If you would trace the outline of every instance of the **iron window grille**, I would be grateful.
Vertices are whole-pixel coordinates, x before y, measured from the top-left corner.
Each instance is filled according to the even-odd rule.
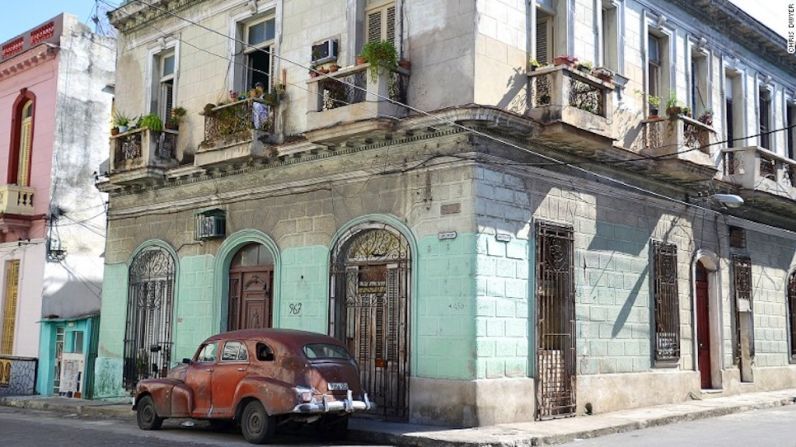
[[[739,304],[744,301],[748,302],[750,312],[753,308],[752,293],[752,286],[751,259],[747,256],[736,255],[732,257],[732,270],[735,301],[735,330],[734,359],[736,363],[740,362],[741,352],[741,346],[740,315]],[[750,339],[750,357],[755,357],[754,341]]]
[[[668,244],[654,240],[652,245],[654,276],[653,280],[655,333],[654,338],[654,356],[656,361],[677,361],[680,357],[680,328],[677,265],[677,247],[673,244]]]

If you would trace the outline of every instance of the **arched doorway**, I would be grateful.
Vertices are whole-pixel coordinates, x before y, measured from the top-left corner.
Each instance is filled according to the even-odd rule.
[[[171,254],[161,247],[151,247],[143,250],[136,255],[129,269],[128,306],[125,334],[124,365],[123,375],[125,389],[132,389],[139,380],[152,377],[165,377],[171,361],[174,286],[175,276],[175,261]]]
[[[710,314],[709,295],[708,272],[702,262],[698,261],[696,265],[695,280],[696,310],[697,352],[697,363],[700,376],[700,384],[702,389],[708,389],[712,388],[712,370],[711,351],[710,328]]]
[[[375,411],[383,417],[402,419],[407,418],[409,365],[408,360],[409,296],[411,254],[407,239],[393,228],[382,224],[369,224],[354,229],[338,242],[332,253],[330,312],[330,334],[345,342],[359,365],[362,384],[377,405]]]
[[[250,243],[240,248],[231,261],[229,270],[228,305],[228,315],[227,326],[228,330],[260,328],[268,328],[272,326],[274,261],[270,250],[262,244]]]

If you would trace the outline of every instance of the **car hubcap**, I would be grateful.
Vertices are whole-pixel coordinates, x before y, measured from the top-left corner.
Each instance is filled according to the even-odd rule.
[[[142,414],[142,418],[145,423],[149,423],[152,419],[153,413],[152,407],[148,405],[143,409]]]
[[[262,421],[259,415],[255,413],[253,413],[250,418],[249,421],[250,432],[256,433],[260,432],[262,428]]]

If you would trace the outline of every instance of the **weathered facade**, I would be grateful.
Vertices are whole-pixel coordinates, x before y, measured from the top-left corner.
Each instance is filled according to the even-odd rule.
[[[5,391],[20,392],[12,384],[18,378],[26,382],[26,393],[56,394],[63,340],[48,330],[48,320],[70,318],[78,320],[99,314],[106,196],[94,188],[96,167],[107,157],[107,117],[110,113],[112,95],[103,91],[113,80],[115,41],[94,34],[74,16],[62,14],[3,43],[0,61],[0,168],[4,176],[0,197],[0,260],[2,267],[0,302],[0,355],[10,356],[21,362],[18,372],[11,368],[11,383],[7,389],[0,384],[0,395]],[[94,372],[85,350],[87,369],[80,371],[84,380]],[[89,341],[92,334],[82,334]],[[72,331],[68,331],[70,344]]]
[[[204,337],[225,329],[267,325],[328,333],[345,340],[362,368],[363,380],[383,416],[393,419],[467,426],[596,412],[685,400],[707,388],[729,393],[787,387],[796,382],[789,321],[796,248],[792,131],[767,132],[791,126],[795,63],[785,54],[784,40],[726,2],[711,2],[697,10],[685,2],[650,4],[636,1],[436,2],[421,0],[327,2],[322,9],[310,1],[245,2],[188,0],[127,4],[110,15],[120,34],[117,75],[117,107],[131,114],[161,113],[180,105],[188,111],[177,131],[134,130],[111,139],[111,169],[98,186],[111,194],[96,396],[118,396],[139,378],[159,374],[181,358],[190,356]],[[354,60],[365,41],[390,39],[408,64],[374,73]],[[652,97],[662,97],[661,116],[671,92],[693,111],[657,119]],[[244,100],[227,92],[247,90],[256,80],[265,83],[268,101]],[[552,55],[572,55],[611,71],[572,66]],[[321,69],[336,61],[342,68],[317,77],[306,75],[314,58]],[[743,196],[742,208],[725,208],[717,193]]]

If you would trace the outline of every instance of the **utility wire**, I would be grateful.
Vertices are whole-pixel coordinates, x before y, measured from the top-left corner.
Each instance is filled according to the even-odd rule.
[[[451,120],[409,105],[378,93],[369,91],[365,88],[345,80],[331,76],[316,69],[263,49],[255,47],[239,39],[232,37],[168,10],[143,0],[131,0],[126,4],[139,3],[165,13],[177,19],[185,22],[234,42],[307,70],[316,73],[322,78],[335,80],[352,88],[359,90],[397,106],[403,107],[411,111],[473,134],[519,150],[544,160],[553,165],[567,166],[593,177],[597,178],[668,201],[714,213],[721,213],[712,209],[681,200],[622,181],[606,175],[583,168],[576,164],[563,161],[528,148],[478,130],[463,125]],[[550,149],[559,149],[539,143],[535,144]],[[684,152],[679,151],[670,155],[674,156]],[[638,160],[647,160],[651,158],[643,157]],[[624,160],[619,163],[626,163],[631,160]],[[765,132],[771,133],[779,130]],[[592,162],[580,164],[592,164]]]

